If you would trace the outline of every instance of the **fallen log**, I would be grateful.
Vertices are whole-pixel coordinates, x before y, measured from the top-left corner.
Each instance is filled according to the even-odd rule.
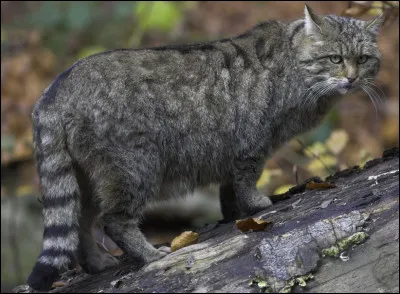
[[[84,273],[68,272],[62,276],[67,285],[55,289],[50,292],[59,293],[90,292],[94,293],[109,292],[232,292],[241,293],[264,292],[399,292],[399,148],[384,151],[383,157],[368,162],[363,168],[355,167],[329,176],[321,186],[321,179],[315,178],[293,188],[285,194],[271,197],[275,203],[272,207],[253,216],[273,223],[265,231],[241,232],[234,223],[209,225],[197,231],[199,235],[198,243],[178,250],[160,260],[142,267],[131,260],[125,260],[117,267],[97,275],[88,275]],[[20,285],[14,292],[24,292]]]

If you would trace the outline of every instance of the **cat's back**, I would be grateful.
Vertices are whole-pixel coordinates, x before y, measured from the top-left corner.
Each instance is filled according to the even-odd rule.
[[[79,60],[57,77],[42,96],[39,103],[44,105],[55,104],[64,109],[72,107],[84,108],[90,105],[99,103],[110,104],[144,103],[151,104],[156,96],[158,101],[165,101],[179,97],[182,91],[196,91],[203,80],[215,73],[216,68],[222,68],[222,60],[214,56],[212,48],[206,44],[190,44],[179,46],[171,46],[137,49],[119,49],[100,53]]]
[[[284,43],[285,24],[274,21],[267,21],[238,36],[203,43],[165,46],[139,49],[119,49],[100,53],[79,60],[57,77],[38,102],[36,110],[47,109],[49,105],[55,106],[57,113],[72,122],[78,118],[82,121],[96,125],[100,124],[113,125],[145,126],[157,132],[162,128],[169,128],[170,133],[204,132],[221,130],[232,133],[237,127],[237,108],[242,109],[245,116],[247,112],[256,113],[251,109],[245,109],[240,105],[247,105],[243,100],[248,96],[242,86],[246,84],[244,78],[250,75],[256,76],[261,68],[269,67],[265,73],[272,76],[264,79],[272,81],[275,70],[279,71],[275,61],[285,56]],[[261,85],[253,85],[249,99],[258,109],[268,102],[258,96],[267,85],[260,80]]]
[[[95,100],[118,99],[123,102],[126,98],[140,100],[141,94],[147,93],[147,99],[151,96],[165,96],[162,100],[168,100],[168,96],[177,97],[168,93],[191,90],[197,91],[200,84],[206,80],[215,79],[224,75],[223,69],[239,72],[249,65],[254,66],[266,59],[272,60],[278,52],[282,53],[285,34],[285,24],[274,21],[268,21],[260,24],[240,35],[228,38],[199,43],[161,46],[157,47],[137,49],[118,49],[95,54],[79,60],[58,76],[49,88],[52,95],[57,95],[57,99],[44,99],[48,102],[58,102],[64,106],[91,103]],[[236,62],[241,59],[245,59],[244,66]],[[253,57],[258,58],[255,63]]]

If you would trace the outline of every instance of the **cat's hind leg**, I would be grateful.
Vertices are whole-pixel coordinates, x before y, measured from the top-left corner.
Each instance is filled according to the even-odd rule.
[[[109,267],[113,267],[119,263],[118,259],[114,257],[107,251],[99,247],[93,235],[94,226],[98,220],[100,209],[93,201],[93,192],[88,178],[84,176],[82,169],[77,168],[78,181],[81,191],[82,197],[81,201],[82,211],[79,221],[79,244],[77,252],[77,258],[80,265],[86,273],[93,274],[98,273]]]
[[[146,263],[159,259],[166,255],[166,252],[155,248],[146,240],[139,227],[142,212],[146,205],[156,200],[160,191],[161,179],[161,174],[158,155],[150,152],[150,147],[149,147],[141,153],[141,149],[128,151],[120,155],[114,153],[106,154],[102,154],[102,158],[106,163],[102,169],[97,169],[92,176],[96,185],[95,190],[103,213],[102,220],[105,232],[128,256],[137,260],[138,259]],[[108,155],[110,160],[106,159]]]
[[[236,196],[233,184],[229,183],[230,184],[222,184],[220,185],[219,194],[221,210],[223,216],[223,220],[219,222],[221,223],[227,223],[235,220],[240,218],[241,217],[241,213],[237,197]]]
[[[168,254],[165,250],[154,248],[145,238],[138,226],[138,219],[133,217],[125,212],[121,212],[117,213],[111,213],[104,215],[103,219],[105,224],[105,231],[118,246],[131,258],[147,263],[160,259]]]
[[[78,261],[80,265],[87,273],[92,274],[98,273],[103,271],[107,268],[115,266],[119,263],[118,259],[111,255],[111,253],[99,247],[94,238],[93,234],[94,218],[90,220],[88,214],[83,217],[85,225],[81,224],[79,236],[79,241],[80,241],[77,254]]]

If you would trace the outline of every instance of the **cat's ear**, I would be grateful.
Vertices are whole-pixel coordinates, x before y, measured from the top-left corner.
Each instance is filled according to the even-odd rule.
[[[377,35],[384,22],[385,18],[384,13],[383,13],[379,15],[379,16],[372,20],[366,23],[365,28],[366,30],[371,32]]]
[[[322,33],[322,29],[324,22],[322,17],[315,14],[309,6],[305,5],[304,14],[305,12],[305,30],[307,35],[315,34],[319,34]]]

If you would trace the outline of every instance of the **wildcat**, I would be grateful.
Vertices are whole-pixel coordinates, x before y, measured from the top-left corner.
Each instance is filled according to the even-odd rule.
[[[236,37],[199,44],[138,49],[121,49],[93,55],[78,61],[58,76],[44,92],[33,111],[34,146],[43,195],[44,213],[44,234],[43,249],[27,282],[32,288],[41,290],[48,289],[59,274],[59,270],[77,260],[87,273],[97,273],[119,262],[108,253],[100,251],[92,235],[92,226],[100,217],[105,225],[105,231],[125,253],[146,263],[163,258],[167,253],[156,249],[146,241],[138,227],[141,213],[148,203],[189,193],[196,187],[219,182],[222,213],[226,222],[235,219],[242,213],[253,214],[270,206],[272,202],[255,188],[266,159],[282,144],[298,134],[309,130],[317,125],[333,105],[345,94],[363,87],[378,74],[380,62],[377,35],[383,20],[382,16],[368,22],[331,15],[321,17],[305,6],[305,18],[289,23],[267,21]]]

